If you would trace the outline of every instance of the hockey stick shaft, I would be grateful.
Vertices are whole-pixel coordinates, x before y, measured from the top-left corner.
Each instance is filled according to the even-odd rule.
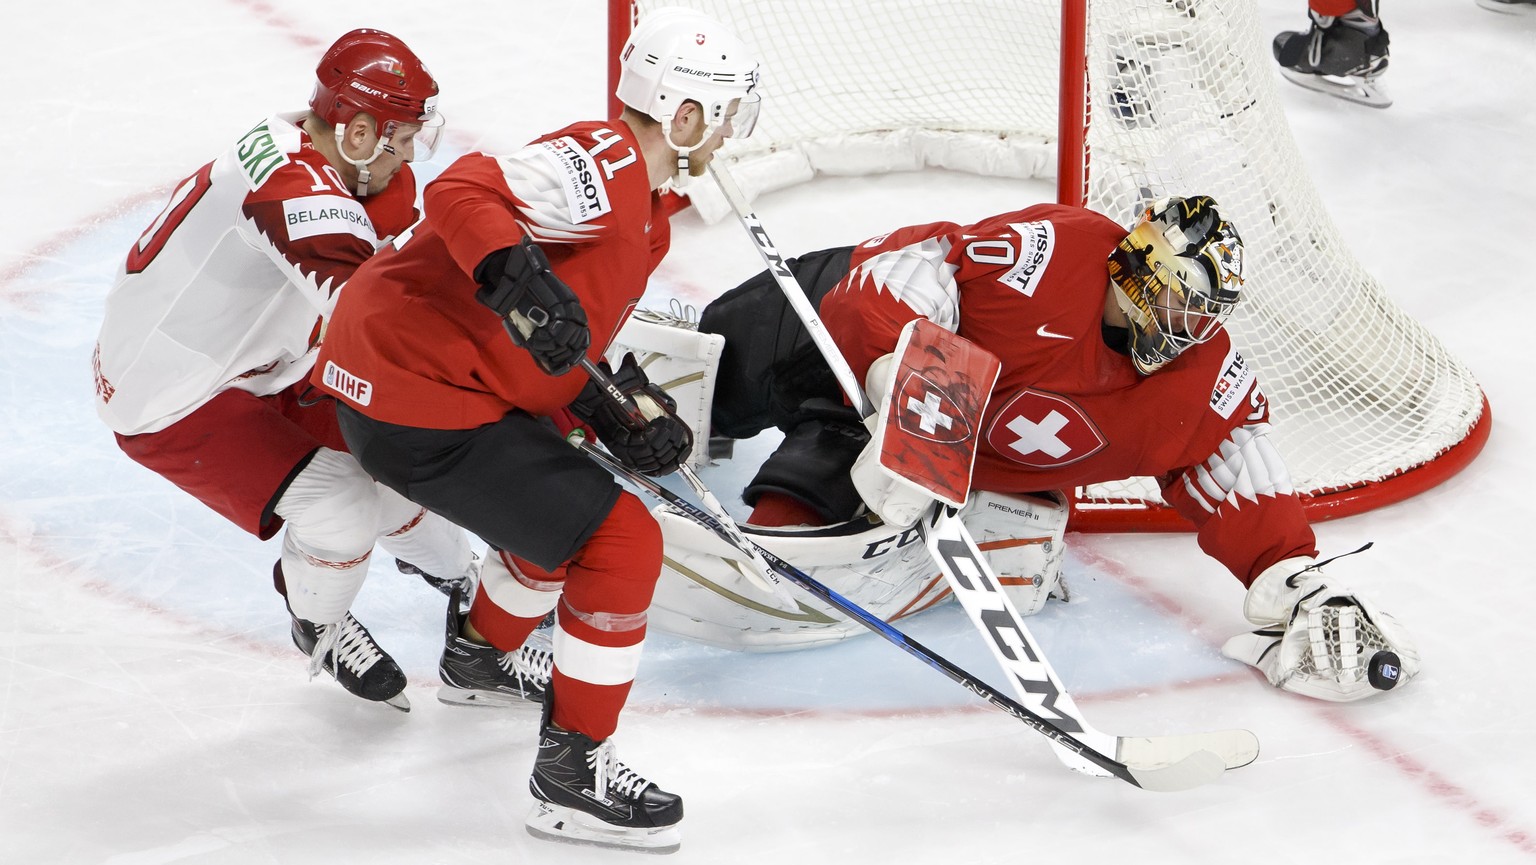
[[[981,557],[967,557],[962,563],[972,571],[979,570],[984,578],[975,581],[973,574],[956,570],[955,562],[940,552],[932,535],[957,536],[975,547],[958,518],[940,503],[931,519],[920,522],[935,559],[955,594],[963,601],[967,612],[1014,685],[1019,697],[1037,701],[1045,711],[1056,712],[1069,727],[1101,742],[1112,740],[1087,724],[1010,602],[1001,593],[995,576]],[[734,181],[723,168],[712,165],[710,170],[726,199],[752,238],[769,271],[806,328],[852,404],[856,405],[865,419],[876,412],[862,386],[756,214],[750,210]],[[1092,770],[1062,753],[1062,757],[1071,767],[1085,771]]]
[[[808,298],[756,214],[746,204],[745,199],[731,177],[724,169],[711,164],[711,174],[733,210],[754,242],[769,271],[809,334],[811,339],[829,365],[840,386],[863,418],[871,417],[876,411],[856,376],[831,337]]]
[[[793,611],[798,609],[797,603],[784,586],[777,571],[754,550],[729,513],[688,464],[684,460],[678,467],[679,473],[708,510],[712,518],[723,530],[723,538],[749,554],[755,573],[746,575],[778,600],[782,609]],[[583,357],[580,362],[581,367],[598,387],[622,411],[625,424],[632,430],[643,430],[648,422],[637,403],[615,384],[610,376],[588,358]]]
[[[584,440],[580,448],[608,469],[679,511],[746,555],[757,555],[797,585],[875,633],[979,696],[1055,742],[1082,754],[1116,776],[1138,784],[1125,765],[1095,751],[1040,716],[908,636],[902,631],[851,601],[749,539],[733,536],[711,513],[628,467]]]
[[[713,515],[653,480],[634,471],[585,440],[579,446],[610,471],[640,487],[744,553],[762,557],[781,575],[869,630],[1062,747],[1070,750],[1111,775],[1138,787],[1164,792],[1188,789],[1213,781],[1227,768],[1213,753],[1193,746],[1158,766],[1134,767],[1103,754],[904,633],[767,550],[744,538],[738,542]]]

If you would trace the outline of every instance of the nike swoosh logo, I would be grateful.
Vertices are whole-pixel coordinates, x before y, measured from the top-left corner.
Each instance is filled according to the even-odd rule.
[[[1070,340],[1072,336],[1063,334],[1055,333],[1048,330],[1048,325],[1041,325],[1036,331],[1039,336],[1043,337]]]

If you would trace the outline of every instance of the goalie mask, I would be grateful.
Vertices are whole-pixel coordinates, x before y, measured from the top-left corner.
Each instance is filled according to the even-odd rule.
[[[1117,303],[1129,320],[1129,352],[1138,371],[1149,376],[1191,346],[1209,340],[1220,330],[1238,301],[1243,278],[1243,251],[1240,236],[1218,213],[1216,203],[1207,195],[1186,198],[1170,197],[1153,202],[1109,257],[1108,268]]]
[[[701,13],[679,8],[662,8],[645,15],[636,25],[620,55],[621,71],[615,94],[623,104],[662,123],[669,146],[678,151],[681,173],[686,174],[686,155],[698,146],[680,146],[671,139],[671,119],[686,101],[694,101],[702,107],[706,126],[701,144],[724,126],[725,137],[746,138],[755,126],[761,96],[756,91],[759,65],[753,52],[723,24]]]

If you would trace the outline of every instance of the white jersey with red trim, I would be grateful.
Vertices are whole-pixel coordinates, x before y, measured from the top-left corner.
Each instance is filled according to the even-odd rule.
[[[238,388],[261,396],[276,393],[307,376],[338,289],[387,237],[402,231],[414,221],[415,181],[406,165],[382,193],[359,201],[299,126],[303,112],[271,116],[243,135],[227,151],[176,186],[164,208],[133,245],[106,300],[106,311],[93,356],[97,414],[115,431],[127,435],[159,431],[191,413],[225,388]]]

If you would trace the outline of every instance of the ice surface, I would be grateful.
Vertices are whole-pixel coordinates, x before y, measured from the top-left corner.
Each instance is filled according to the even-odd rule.
[[[1242,624],[1239,587],[1182,535],[1076,537],[1068,565],[1077,604],[1052,607],[1030,622],[1083,709],[1101,730],[1132,735],[1249,727],[1264,744],[1258,762],[1198,791],[1160,795],[1065,772],[1039,736],[871,636],[817,652],[752,657],[654,637],[617,740],[624,760],[687,799],[681,863],[865,862],[1423,863],[1536,861],[1532,700],[1520,631],[1536,618],[1528,561],[1536,409],[1529,396],[1531,168],[1536,136],[1536,20],[1494,15],[1465,0],[1398,0],[1384,9],[1393,38],[1392,109],[1375,111],[1284,86],[1294,131],[1329,209],[1365,266],[1472,367],[1488,392],[1497,419],[1484,455],[1459,477],[1411,502],[1319,527],[1326,551],[1377,543],[1348,573],[1418,635],[1426,671],[1411,687],[1364,704],[1335,707],[1276,692],[1216,650]],[[367,24],[397,32],[425,56],[444,85],[452,151],[510,148],[539,133],[602,113],[603,7],[597,0],[356,4],[169,0],[152,4],[17,4],[0,28],[0,63],[13,103],[0,138],[6,156],[0,262],[0,863],[619,862],[627,855],[540,843],[523,832],[536,713],[449,708],[434,701],[442,597],[380,562],[355,610],[411,675],[409,716],[361,703],[326,681],[307,682],[267,575],[277,547],[247,537],[120,454],[90,408],[90,349],[111,271],[171,186],[266,112],[302,106],[315,57],[340,31]],[[764,197],[756,208],[786,253],[858,240],[904,223],[971,218],[1051,196],[1046,187],[930,172],[820,181]],[[684,217],[648,301],[701,304],[760,267],[738,226]],[[916,637],[990,678],[988,655],[953,606],[912,622]],[[1265,32],[1302,25],[1303,0],[1264,0]]]

